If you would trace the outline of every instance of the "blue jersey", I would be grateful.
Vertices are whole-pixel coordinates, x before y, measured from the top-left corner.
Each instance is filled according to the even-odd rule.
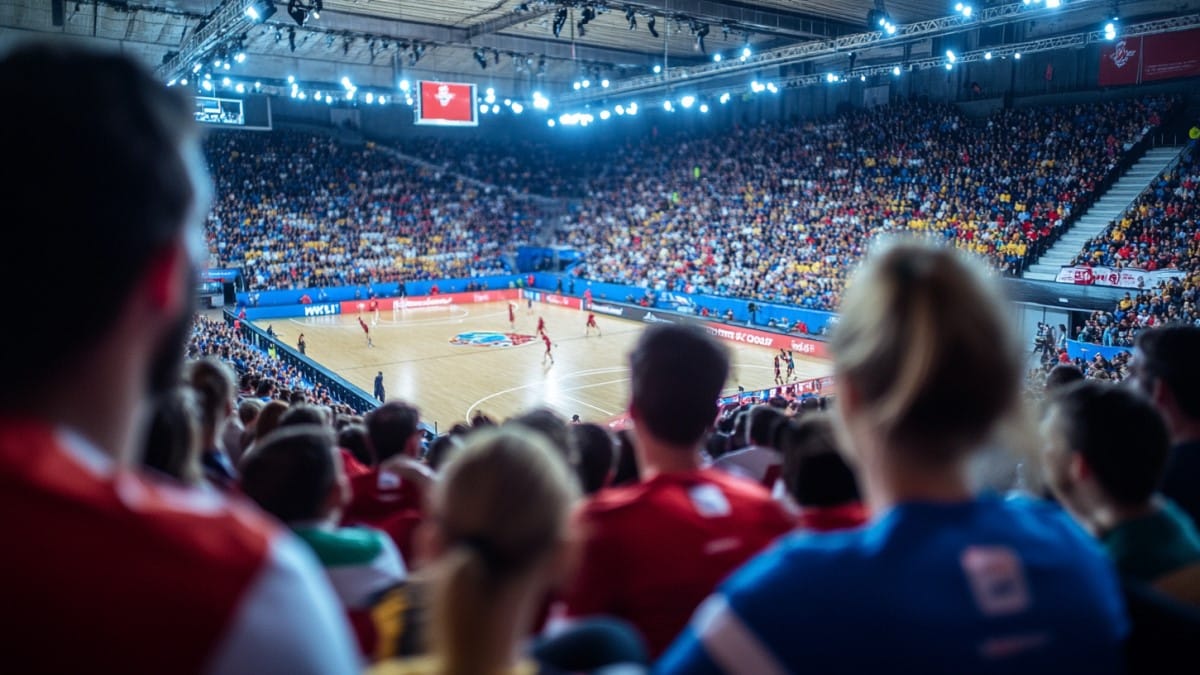
[[[985,498],[961,504],[910,503],[898,506],[863,529],[831,533],[790,535],[734,573],[696,612],[689,626],[659,662],[656,673],[753,673],[763,675],[792,672],[837,673],[1116,673],[1124,671],[1122,643],[1128,631],[1118,577],[1096,543],[1054,504]]]

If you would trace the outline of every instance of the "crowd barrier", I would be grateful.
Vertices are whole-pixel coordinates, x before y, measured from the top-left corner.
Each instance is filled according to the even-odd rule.
[[[527,283],[527,275],[508,274],[482,277],[423,281],[410,281],[403,284],[405,292],[400,293],[400,284],[395,282],[378,284],[299,289],[240,292],[236,295],[237,304],[241,306],[263,308],[275,306],[298,305],[306,294],[314,305],[328,305],[359,300],[368,301],[373,293],[376,298],[410,296],[421,296],[467,292],[473,288],[483,287],[487,290],[515,289]]]
[[[1131,347],[1104,346],[1086,342],[1081,342],[1073,340],[1067,340],[1067,350],[1068,356],[1072,359],[1081,358],[1085,360],[1091,360],[1098,354],[1103,355],[1105,359],[1110,360],[1121,353],[1133,351]]]
[[[752,319],[749,309],[750,300],[666,291],[651,291],[642,287],[600,282],[543,272],[534,274],[533,289],[552,289],[559,294],[580,298],[589,290],[594,301],[607,301],[630,304],[635,304],[643,298],[653,298],[653,308],[688,314],[700,314],[703,309],[707,309],[711,318],[725,318],[732,311],[731,321],[766,328],[773,321],[782,328],[789,328],[800,322],[807,326],[809,334],[818,335],[836,323],[837,317],[835,313],[755,301],[756,311]]]
[[[704,317],[692,314],[644,307],[639,305],[622,302],[593,300],[589,306],[580,299],[537,291],[522,290],[523,296],[542,302],[575,308],[581,305],[583,309],[602,314],[650,324],[663,323],[694,325],[701,327],[717,338],[731,342],[791,351],[807,356],[822,358],[827,357],[827,349],[824,341],[783,333],[740,326],[721,322],[712,317]]]
[[[518,299],[520,291],[515,288],[489,291],[476,291],[431,295],[392,297],[382,297],[370,299],[355,299],[335,303],[295,304],[261,307],[243,307],[244,318],[250,321],[273,318],[315,317],[332,316],[340,314],[358,314],[372,312],[372,302],[381,311],[401,311],[405,310],[502,301]]]
[[[822,396],[827,396],[834,393],[834,378],[830,375],[763,389],[746,392],[742,392],[719,399],[720,407],[735,404],[739,405],[746,402],[764,402],[774,396],[781,396],[792,399],[805,397],[809,395]]]

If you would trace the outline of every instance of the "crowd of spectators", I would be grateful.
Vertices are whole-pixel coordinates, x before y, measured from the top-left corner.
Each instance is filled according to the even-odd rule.
[[[296,367],[286,362],[273,352],[273,345],[265,350],[253,344],[245,338],[241,331],[219,319],[211,319],[198,315],[194,320],[187,347],[187,357],[194,360],[212,356],[230,364],[239,376],[240,396],[282,400],[286,402],[302,401],[332,407],[341,413],[366,412],[354,409],[352,403],[340,400],[324,385],[308,381]],[[259,388],[266,382],[268,389]]]
[[[466,175],[522,194],[553,198],[585,198],[589,192],[589,181],[598,174],[604,162],[610,161],[610,149],[601,149],[597,152],[577,152],[530,138],[495,140],[485,139],[466,141],[428,137],[405,139],[397,145],[400,151],[440,166],[447,172]]]
[[[828,120],[798,124],[766,124],[698,138],[665,134],[625,146],[590,185],[593,197],[558,237],[588,254],[578,273],[590,279],[640,285],[656,290],[691,291],[775,301],[815,309],[836,309],[848,274],[873,236],[885,232],[914,232],[984,256],[1000,273],[1014,275],[1060,232],[1063,221],[1094,197],[1097,186],[1118,165],[1122,154],[1159,123],[1174,101],[1163,96],[1089,104],[1000,111],[983,120],[969,120],[954,107],[911,103],[850,112]]]
[[[510,199],[500,190],[479,190],[452,176],[406,163],[372,144],[348,146],[326,136],[295,131],[260,133],[215,132],[206,139],[205,150],[216,187],[216,199],[207,220],[206,235],[217,266],[243,268],[252,287],[260,290],[315,287],[488,275],[508,271],[506,259],[536,231],[538,214],[529,211],[533,206]]]

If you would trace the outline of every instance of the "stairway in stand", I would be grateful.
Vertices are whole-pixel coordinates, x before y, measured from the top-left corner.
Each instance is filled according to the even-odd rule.
[[[1061,267],[1071,264],[1081,251],[1088,240],[1105,232],[1111,222],[1119,218],[1156,177],[1176,159],[1182,147],[1159,147],[1151,149],[1097,201],[1081,217],[1044,255],[1023,274],[1023,278],[1034,281],[1054,281]]]

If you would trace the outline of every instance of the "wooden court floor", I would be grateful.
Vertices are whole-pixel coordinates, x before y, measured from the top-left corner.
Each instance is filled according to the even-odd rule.
[[[506,302],[381,312],[370,332],[374,346],[369,348],[355,315],[264,320],[256,322],[260,327],[272,326],[280,339],[294,346],[300,333],[304,333],[310,357],[371,394],[376,373],[382,370],[388,399],[401,399],[417,404],[424,420],[442,430],[480,411],[500,420],[539,406],[546,406],[569,418],[577,413],[582,420],[602,423],[624,412],[628,395],[627,355],[646,324],[596,314],[603,336],[584,337],[585,312],[548,305],[535,305],[531,314],[522,303],[516,311],[516,330],[510,330]],[[741,385],[748,391],[774,386],[773,349],[725,342],[731,350],[733,367],[726,389],[732,393]],[[453,345],[450,341],[460,334],[476,333],[475,339],[500,339],[488,332],[517,334],[534,338],[523,344],[504,346]],[[826,376],[832,368],[827,361],[795,356],[797,380]],[[546,320],[546,331],[554,344],[554,364],[543,363],[544,343],[534,335],[539,314]],[[364,313],[368,325],[376,318]]]

